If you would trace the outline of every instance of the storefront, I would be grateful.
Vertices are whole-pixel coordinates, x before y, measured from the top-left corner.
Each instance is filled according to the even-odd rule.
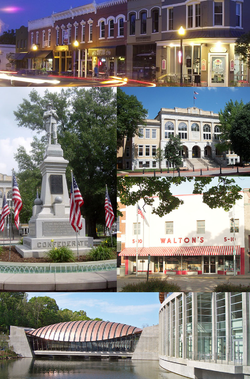
[[[136,206],[126,206],[126,220],[122,220],[123,233],[119,237],[123,243],[123,248],[120,254],[121,264],[125,266],[125,274],[129,275],[136,272],[140,273],[147,272],[149,263],[149,274],[176,275],[211,275],[215,274],[224,275],[239,275],[245,274],[246,268],[244,237],[244,197],[237,201],[233,208],[228,212],[220,208],[211,209],[203,201],[203,195],[177,195],[183,203],[179,208],[162,217],[152,213],[152,209],[159,206],[159,198],[155,197],[152,206],[140,204],[144,218],[139,214],[137,220]]]
[[[199,86],[209,86],[226,87],[233,84],[240,84],[241,81],[247,81],[247,67],[234,52],[235,43],[235,39],[208,39],[204,38],[201,43],[201,38],[183,39],[183,83],[187,85],[191,84]],[[161,41],[157,43],[157,61],[161,68],[158,77],[163,78],[169,82],[180,81],[180,62],[179,58],[180,50],[180,41],[176,40],[169,41]]]
[[[120,75],[125,76],[125,57],[126,51],[125,46],[118,46],[116,47],[106,47],[94,48],[88,49],[88,59],[90,59],[92,65],[91,69],[93,72],[96,65],[98,66],[99,76],[109,76]],[[90,69],[90,67],[87,68]]]
[[[234,271],[234,248],[235,250],[235,263],[237,275],[244,273],[244,249],[239,246],[231,247],[233,246],[204,246],[200,247],[158,248],[144,248],[138,249],[138,273],[148,272],[148,258],[150,255],[149,271],[151,274],[156,273],[160,273],[164,275],[193,275],[210,274],[233,275]],[[127,275],[136,272],[136,248],[126,248],[119,254],[125,258],[125,274]]]

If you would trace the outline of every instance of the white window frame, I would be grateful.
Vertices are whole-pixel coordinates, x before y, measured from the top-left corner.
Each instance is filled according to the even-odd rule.
[[[150,130],[151,129],[147,128],[144,130],[146,131],[145,136],[146,139],[150,139]]]
[[[81,21],[81,43],[84,43],[85,42],[86,34],[86,23],[85,21]]]
[[[98,20],[99,32],[99,39],[105,39],[105,31],[106,20],[103,18],[102,18]],[[104,26],[104,30],[103,31],[102,26]],[[102,35],[103,33],[104,35]]]
[[[143,150],[143,145],[139,145],[138,148],[138,156],[141,156],[139,157],[143,156],[144,148]],[[141,150],[142,153],[140,153]]]
[[[197,234],[205,234],[205,220],[197,220]]]
[[[108,29],[108,38],[111,39],[115,37],[115,18],[112,16],[107,19]],[[113,29],[111,29],[111,25],[111,21],[113,21]],[[113,33],[112,31],[113,35],[111,35],[111,30],[113,31]]]
[[[141,233],[141,223],[139,222],[137,223],[133,223],[133,235],[138,235],[136,234],[140,235]],[[138,226],[138,231],[137,229]]]
[[[152,139],[156,139],[157,137],[157,129],[152,129]]]
[[[165,221],[165,234],[173,234],[174,228],[174,222],[172,221]]]
[[[224,13],[225,15],[224,8],[224,1],[222,0],[214,0],[213,5],[213,26],[216,28],[224,27]],[[220,3],[222,3],[222,25],[215,25],[215,4],[219,2]]]
[[[39,31],[36,31],[36,42],[35,42],[37,46],[39,43]]]
[[[148,157],[150,156],[150,145],[146,145],[145,148],[145,156]]]
[[[174,30],[174,28],[173,26],[170,30],[169,25],[169,21],[170,9],[172,12],[174,8],[173,7],[169,7],[167,10],[167,29],[168,31],[173,30]],[[172,25],[174,21],[174,15],[172,19]]]
[[[237,22],[237,17],[239,17],[240,23],[240,25],[236,25],[236,28],[242,28],[242,2],[237,1],[236,4],[236,20]],[[239,6],[240,13],[238,16],[237,11],[237,6]]]
[[[142,139],[144,138],[144,128],[139,128],[139,138]]]
[[[78,42],[79,37],[78,33],[79,35],[79,25],[76,21],[74,24],[75,31],[74,29],[74,36],[75,42],[77,40]]]
[[[32,31],[30,36],[31,40],[31,48],[34,44],[34,34]]]
[[[119,15],[118,17],[117,15],[116,22],[118,26],[118,36],[116,36],[121,38],[124,37],[125,25],[125,16],[123,15]],[[123,26],[120,25],[121,19],[123,22]],[[123,33],[120,32],[123,30]]]
[[[155,157],[157,152],[157,146],[156,145],[152,145],[151,149],[152,147],[152,157]]]
[[[89,42],[93,42],[93,21],[94,20],[90,19],[88,21],[89,26],[88,41]]]
[[[43,30],[42,33],[42,48],[46,47],[45,46],[45,30]]]
[[[48,47],[52,46],[51,45],[51,29],[49,29],[48,32]]]
[[[59,44],[60,32],[59,27],[56,27],[56,43],[57,47]]]

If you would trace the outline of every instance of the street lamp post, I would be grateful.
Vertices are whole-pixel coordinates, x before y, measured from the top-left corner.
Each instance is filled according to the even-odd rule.
[[[78,48],[78,77],[80,77],[80,54],[79,43],[76,39],[73,44],[76,49]],[[75,75],[75,68],[76,58],[75,54],[76,52],[74,49],[74,63],[73,61],[74,65],[74,77]]]
[[[33,44],[32,47],[32,49],[35,53],[34,61],[33,66],[35,70],[36,66],[35,68],[36,65],[36,58],[37,54],[36,53],[38,49],[38,46],[35,44]]]
[[[180,52],[179,56],[180,70],[180,86],[184,85],[183,84],[182,75],[183,77],[182,73],[183,65],[183,36],[184,36],[186,31],[185,30],[182,26],[181,26],[178,31],[178,33],[180,37]]]

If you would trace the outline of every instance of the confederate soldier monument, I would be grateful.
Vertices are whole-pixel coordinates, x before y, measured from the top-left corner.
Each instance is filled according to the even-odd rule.
[[[69,202],[69,194],[65,174],[68,161],[63,158],[63,151],[60,145],[57,141],[57,127],[58,117],[56,113],[52,108],[50,103],[43,116],[44,125],[47,133],[47,145],[44,159],[40,167],[42,176],[41,197],[35,199],[33,209],[33,214],[29,222],[29,235],[23,238],[23,246],[16,246],[17,251],[24,257],[43,257],[53,246],[58,247],[67,246],[76,253],[78,247],[80,253],[87,253],[93,245],[93,238],[85,236],[85,220],[82,219],[83,228],[77,234],[72,227],[69,220],[70,207]]]

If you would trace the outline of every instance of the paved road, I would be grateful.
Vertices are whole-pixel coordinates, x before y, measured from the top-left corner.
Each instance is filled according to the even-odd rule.
[[[166,280],[170,283],[180,285],[181,291],[200,292],[212,292],[217,285],[224,283],[228,283],[237,285],[241,284],[244,286],[250,285],[250,276],[244,275],[235,277],[231,276],[213,275],[215,276],[181,276],[159,276],[162,280]],[[119,292],[126,284],[130,284],[135,283],[146,280],[146,276],[140,276],[131,275],[124,277],[117,277],[117,291]]]
[[[250,166],[246,166],[248,167],[238,167],[240,168],[235,167],[231,168],[231,167],[219,169],[215,169],[215,168],[208,170],[198,170],[194,171],[190,170],[191,171],[185,171],[181,170],[180,172],[180,176],[184,177],[195,176],[222,176],[239,175],[243,174],[245,175],[250,173]],[[178,176],[178,172],[169,172],[171,173],[163,172],[162,173],[158,172],[154,173],[153,171],[149,172],[145,170],[145,174],[138,172],[130,172],[122,171],[117,173],[117,176],[125,176],[123,175],[135,177],[133,176],[140,177],[164,177],[162,176],[169,177]]]

